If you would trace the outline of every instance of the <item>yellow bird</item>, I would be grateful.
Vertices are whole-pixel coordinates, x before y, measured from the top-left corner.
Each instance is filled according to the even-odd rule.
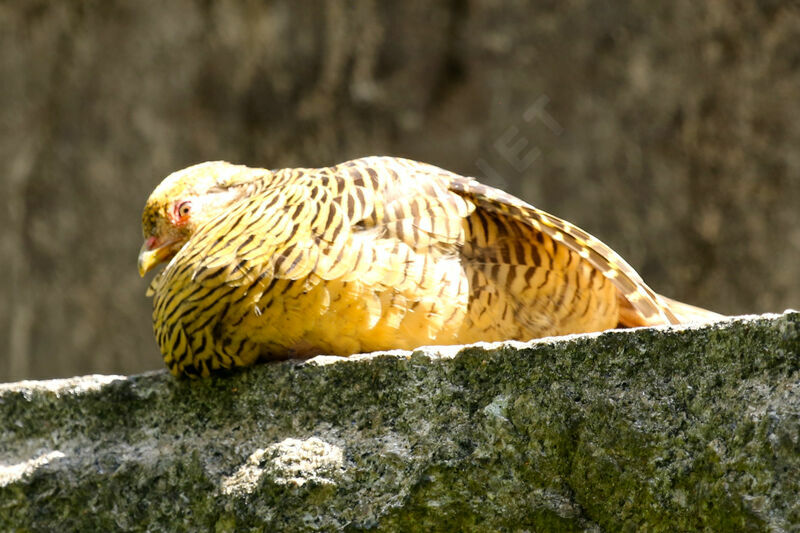
[[[171,174],[151,193],[143,212],[144,241],[138,263],[141,276],[160,263],[169,262],[151,284],[147,295],[154,295],[154,333],[165,362],[174,375],[206,376],[219,369],[252,365],[255,361],[308,357],[319,354],[347,355],[377,350],[542,337],[635,326],[679,323],[684,320],[713,319],[719,315],[656,295],[618,254],[583,230],[495,188],[428,164],[392,157],[366,157],[326,168],[267,170],[219,162],[202,163]]]

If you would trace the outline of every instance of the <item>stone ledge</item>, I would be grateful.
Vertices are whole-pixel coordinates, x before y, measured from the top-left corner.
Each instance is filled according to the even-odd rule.
[[[306,362],[262,365],[237,374],[200,381],[175,380],[163,370],[136,376],[95,376],[0,385],[0,530],[283,530],[376,528],[380,530],[671,530],[786,530],[800,526],[800,319],[797,311],[781,314],[737,318],[705,326],[628,330],[537,341],[360,355],[349,359],[321,357]]]

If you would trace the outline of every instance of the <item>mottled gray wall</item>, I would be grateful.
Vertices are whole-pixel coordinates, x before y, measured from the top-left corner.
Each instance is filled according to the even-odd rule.
[[[800,306],[800,12],[796,4],[767,1],[500,2],[488,0],[436,2],[299,2],[103,1],[63,2],[16,1],[0,3],[0,302],[0,380],[105,372],[129,373],[162,366],[150,329],[150,304],[134,264],[141,240],[139,216],[148,193],[165,174],[200,160],[221,159],[267,167],[324,165],[367,154],[395,154],[428,161],[504,187],[543,208],[583,226],[622,252],[658,291],[727,313],[759,312]]]

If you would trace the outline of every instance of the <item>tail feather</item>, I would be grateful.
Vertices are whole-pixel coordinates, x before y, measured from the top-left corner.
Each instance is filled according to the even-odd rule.
[[[689,304],[684,303],[658,294],[657,296],[661,305],[669,309],[681,324],[690,323],[700,323],[717,321],[725,317],[712,311]],[[619,303],[619,325],[623,327],[641,327],[650,326],[663,325],[666,323],[658,317],[645,317],[624,297],[620,294],[618,299]]]
[[[713,322],[724,318],[724,315],[702,308],[675,300],[669,298],[662,295],[657,295],[663,304],[669,307],[682,323],[693,322]]]

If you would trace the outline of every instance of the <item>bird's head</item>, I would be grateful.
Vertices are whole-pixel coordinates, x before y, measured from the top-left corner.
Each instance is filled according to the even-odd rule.
[[[251,168],[217,161],[198,164],[170,174],[152,192],[145,205],[142,218],[144,241],[138,256],[139,274],[143,276],[154,267],[172,258],[192,236],[198,227],[220,214],[231,204],[243,196],[244,192],[242,186],[256,178]]]

